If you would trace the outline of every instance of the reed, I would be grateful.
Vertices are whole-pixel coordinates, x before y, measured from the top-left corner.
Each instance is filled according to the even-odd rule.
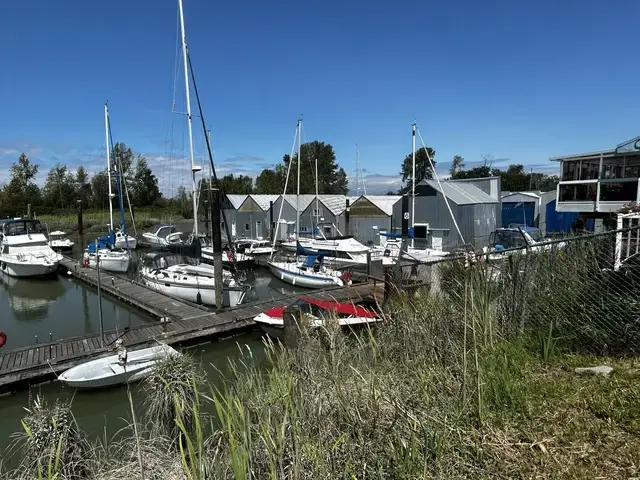
[[[635,284],[601,269],[601,246],[584,245],[534,256],[515,256],[499,267],[452,262],[442,268],[443,294],[420,290],[410,293],[399,286],[384,308],[382,325],[358,335],[344,335],[332,321],[321,331],[303,330],[298,348],[290,349],[265,340],[266,361],[258,368],[252,350],[240,346],[241,358],[230,362],[223,384],[203,384],[197,365],[187,356],[160,364],[147,383],[146,421],[124,441],[81,450],[85,479],[135,478],[141,456],[146,479],[307,479],[468,478],[626,478],[638,476],[637,442],[640,436],[640,402],[633,360],[633,333],[616,340],[613,336],[630,317],[618,304],[634,306]],[[50,444],[41,464],[42,478],[77,478],[59,468],[69,455],[64,444]],[[574,367],[605,363],[614,367],[616,373],[609,378],[576,376]],[[577,300],[597,309],[598,316],[585,315]],[[6,478],[40,478],[31,466],[32,477],[24,476],[24,469]],[[601,353],[603,340],[615,347]],[[607,300],[606,292],[614,292],[614,300]]]

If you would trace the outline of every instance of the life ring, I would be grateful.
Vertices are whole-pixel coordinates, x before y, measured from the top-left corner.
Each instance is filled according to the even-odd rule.
[[[233,252],[229,250],[229,251],[225,252],[227,253],[227,259],[231,262],[233,262]]]
[[[4,343],[5,345],[7,339],[7,335],[4,332],[0,331],[0,347],[4,346]]]
[[[342,281],[345,285],[349,283],[352,277],[352,276],[351,272],[347,271],[343,271],[345,272],[342,272],[341,277],[340,277]]]

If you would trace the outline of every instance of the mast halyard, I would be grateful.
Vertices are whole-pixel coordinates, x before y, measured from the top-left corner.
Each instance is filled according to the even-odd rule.
[[[113,215],[112,200],[113,196],[111,184],[111,162],[110,153],[111,155],[109,128],[108,106],[105,102],[104,109],[105,132],[106,146],[107,172],[108,176],[108,187],[109,207],[109,211],[110,225],[109,223],[110,232],[113,231]]]
[[[415,222],[415,187],[416,165],[416,123],[414,122],[412,126],[412,193],[411,216],[411,227],[414,228]],[[411,242],[413,247],[414,245],[413,234]]]
[[[182,0],[178,0],[179,4],[180,24],[181,28],[182,46],[184,69],[186,103],[188,126],[190,157],[192,177],[192,196],[194,220],[194,224],[193,231],[195,240],[198,238],[198,199],[197,190],[196,173],[200,171],[201,167],[195,165],[193,140],[192,121],[190,98],[188,63],[188,50],[184,22],[183,4]]]
[[[300,213],[299,209],[300,185],[300,174],[301,152],[301,137],[302,119],[298,119],[298,143],[297,166],[297,182],[296,205],[296,239],[299,240],[300,230]]]

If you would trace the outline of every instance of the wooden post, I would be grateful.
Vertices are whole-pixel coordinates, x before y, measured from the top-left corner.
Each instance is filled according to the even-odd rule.
[[[208,205],[209,201],[208,200],[204,200],[205,207],[204,210],[205,231],[205,236],[209,238],[209,210]]]
[[[346,206],[344,216],[345,214],[345,235],[350,235],[350,200],[346,198]]]
[[[285,309],[283,313],[284,333],[284,343],[287,348],[296,348],[298,345],[300,334],[300,326],[301,312],[299,307],[295,306],[292,306]]]
[[[78,222],[78,231],[79,235],[83,236],[83,211],[82,200],[78,198],[77,202],[78,206],[78,212],[77,216]]]
[[[28,218],[32,218],[32,214],[31,205],[30,203],[28,204],[27,205],[27,216]]]
[[[216,301],[216,308],[221,310],[223,303],[223,277],[222,254],[222,246],[220,216],[220,190],[214,187],[211,191],[211,222],[212,242],[213,256],[214,274]]]
[[[403,253],[407,251],[410,219],[409,206],[409,197],[406,193],[402,198],[402,231],[401,236],[402,236],[400,252],[399,252],[396,264],[400,265]]]
[[[371,274],[371,250],[369,249],[366,254],[367,268],[367,276],[370,276]]]
[[[275,231],[273,219],[273,201],[269,201],[269,215],[270,221],[269,219],[270,242],[273,243],[273,242]]]

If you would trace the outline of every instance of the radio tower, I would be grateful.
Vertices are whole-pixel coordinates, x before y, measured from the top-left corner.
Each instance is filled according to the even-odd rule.
[[[360,168],[359,155],[358,145],[356,143],[356,155],[355,160],[356,172],[355,170],[356,176],[356,196],[362,195],[366,195],[366,188],[362,171]]]

